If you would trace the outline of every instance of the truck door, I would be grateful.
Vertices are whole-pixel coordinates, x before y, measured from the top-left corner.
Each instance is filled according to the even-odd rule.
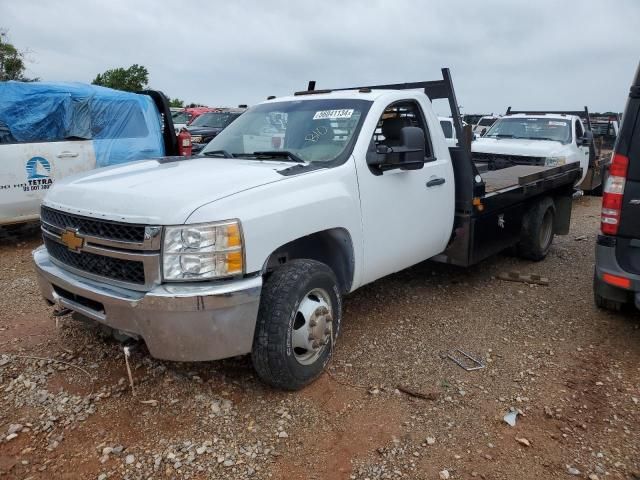
[[[41,201],[49,188],[58,180],[70,175],[95,168],[95,157],[91,140],[75,139],[60,139],[56,141],[39,141],[35,138],[33,142],[0,142],[0,224],[18,223],[38,219]]]
[[[394,169],[382,173],[367,165],[366,159],[356,159],[361,202],[364,244],[363,283],[369,282],[393,272],[400,270],[441,253],[451,235],[454,211],[454,190],[452,169],[443,135],[435,115],[430,119],[431,125],[426,122],[423,110],[415,100],[403,100],[388,105],[380,117],[374,131],[363,131],[362,135],[372,136],[369,149],[375,152],[376,147],[383,145],[389,147],[400,146],[400,133],[403,126],[415,126],[424,130],[426,141],[426,160],[422,168],[415,170]],[[440,159],[434,151],[434,144],[439,146]]]
[[[575,140],[579,153],[579,162],[583,170],[583,180],[585,176],[589,167],[590,153],[590,145],[582,145],[582,140],[584,136],[584,128],[582,123],[580,119],[575,120],[574,134]]]

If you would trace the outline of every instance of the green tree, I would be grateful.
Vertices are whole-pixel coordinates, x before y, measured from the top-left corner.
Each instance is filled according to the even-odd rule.
[[[180,99],[176,98],[172,99],[169,100],[170,107],[183,108],[184,106],[184,101]]]
[[[126,68],[118,68],[110,69],[101,74],[98,74],[92,82],[92,84],[120,90],[129,91],[133,92],[143,90],[147,88],[149,75],[146,67],[136,64]]]
[[[6,31],[0,29],[0,81],[14,80],[21,81],[35,81],[39,79],[31,79],[24,76],[24,73],[26,69],[25,62],[25,52],[18,49],[8,41]]]

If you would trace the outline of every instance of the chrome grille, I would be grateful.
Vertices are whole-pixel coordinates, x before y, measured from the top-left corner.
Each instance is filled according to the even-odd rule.
[[[44,242],[50,256],[66,265],[90,274],[107,278],[119,281],[141,285],[145,285],[145,278],[144,265],[142,261],[127,260],[85,252],[77,253],[73,252],[63,245],[45,236]]]
[[[521,165],[544,166],[546,159],[545,157],[541,157],[517,155],[473,152],[472,155],[473,161],[480,162],[489,162],[489,170],[504,168],[515,165]]]
[[[76,215],[66,213],[43,206],[41,209],[41,221],[64,230],[64,229],[69,228],[77,229],[79,233],[96,237],[125,242],[143,243],[145,239],[145,226],[97,219]]]
[[[45,246],[52,260],[60,266],[79,275],[130,289],[146,291],[161,283],[160,264],[160,253],[161,227],[130,224],[93,218],[71,214],[47,207],[42,207],[41,214],[42,230]],[[69,231],[73,232],[73,238],[79,239],[79,245],[68,245],[66,237]]]

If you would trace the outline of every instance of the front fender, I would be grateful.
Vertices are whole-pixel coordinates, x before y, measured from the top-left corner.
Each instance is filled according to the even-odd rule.
[[[235,219],[241,220],[244,242],[246,274],[260,272],[271,253],[287,243],[320,231],[336,228],[341,228],[347,231],[353,242],[355,267],[352,288],[356,288],[360,283],[360,267],[362,263],[362,236],[358,188],[354,163],[351,158],[345,164],[331,168],[315,170],[286,178],[280,181],[253,188],[207,204],[194,211],[185,223],[196,223]]]

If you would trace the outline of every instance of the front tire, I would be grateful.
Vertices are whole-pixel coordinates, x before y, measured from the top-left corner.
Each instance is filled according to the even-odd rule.
[[[312,260],[293,260],[278,268],[266,281],[263,287],[252,351],[252,361],[259,378],[268,385],[285,390],[297,390],[312,382],[324,369],[331,357],[334,344],[339,332],[341,320],[341,297],[336,278],[333,272],[326,264]]]

